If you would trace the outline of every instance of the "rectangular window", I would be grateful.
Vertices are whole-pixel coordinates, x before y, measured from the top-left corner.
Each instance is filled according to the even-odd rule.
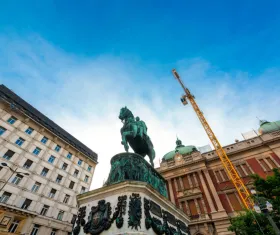
[[[28,127],[25,132],[26,133],[30,135],[34,130],[33,128],[29,127]]]
[[[72,153],[69,152],[67,155],[67,158],[70,159],[72,158]]]
[[[53,165],[53,163],[55,159],[56,158],[52,155],[51,155],[48,160],[48,162],[52,163]]]
[[[267,172],[268,170],[269,172],[270,168],[264,160],[265,159],[259,159],[259,161],[263,167],[264,167]]]
[[[0,136],[4,134],[6,131],[6,129],[4,127],[0,126]]]
[[[55,147],[55,151],[58,152],[60,151],[61,147],[62,146],[58,145]]]
[[[234,194],[236,193],[228,193],[227,195],[230,202],[234,211],[238,211],[242,210],[242,206],[241,206],[239,201],[236,195]]]
[[[81,165],[83,161],[80,159],[78,161],[78,165]]]
[[[39,232],[40,225],[36,224],[34,224],[34,226],[30,234],[31,235],[39,235],[38,230]]]
[[[35,183],[32,187],[31,191],[33,192],[37,192],[39,189],[41,185],[41,183],[37,182],[35,182]]]
[[[64,198],[63,203],[68,203],[69,199],[70,199],[70,195],[66,194]]]
[[[42,143],[46,144],[48,140],[48,138],[44,136],[41,140]]]
[[[78,176],[79,172],[79,170],[75,169],[74,174],[73,174],[76,178]]]
[[[14,220],[11,224],[8,230],[9,233],[15,233],[20,222],[19,220]]]
[[[13,116],[11,116],[7,121],[8,123],[13,124],[17,121],[17,118]]]
[[[39,155],[39,154],[41,151],[41,149],[37,147],[36,147],[33,152],[33,154],[38,155]]]
[[[60,175],[58,175],[56,179],[56,183],[61,183],[63,177]]]
[[[85,192],[86,188],[84,187],[82,187],[81,190],[81,194]]]
[[[27,159],[23,166],[23,168],[29,169],[33,163],[33,161],[32,161],[28,159]]]
[[[16,140],[15,144],[19,145],[17,146],[22,146],[22,144],[26,141],[22,138],[20,137]]]
[[[40,214],[45,216],[46,215],[49,208],[49,206],[48,205],[44,205],[40,213]]]
[[[86,175],[84,179],[84,182],[88,182],[89,176]]]
[[[13,178],[12,182],[13,184],[18,185],[19,184],[23,177],[22,175],[18,174]]]
[[[49,170],[50,169],[48,169],[44,167],[41,173],[41,176],[46,176]]]
[[[52,198],[54,198],[55,195],[57,190],[55,189],[51,189],[50,194],[49,192],[49,197]]]
[[[86,169],[90,172],[92,168],[92,166],[88,166],[88,169]]]
[[[216,176],[218,180],[218,182],[222,182],[223,180],[221,176],[219,171],[215,171]]]
[[[68,165],[69,164],[63,163],[62,168],[64,170],[66,170]]]
[[[58,220],[62,220],[63,219],[64,211],[60,210],[57,217]]]
[[[31,205],[32,201],[33,200],[28,199],[25,199],[24,203],[22,204],[21,209],[29,209],[27,208]]]
[[[56,231],[58,231],[56,229],[52,229],[51,234],[49,235],[56,235]]]
[[[11,157],[16,153],[10,150],[8,150],[3,156],[4,159],[10,160],[11,158]]]
[[[243,170],[240,165],[238,165],[236,166],[238,173],[239,171],[240,176],[242,177],[246,176],[245,172]]]
[[[269,157],[266,158],[266,159],[272,167],[272,170],[274,168],[278,168],[274,161]]]
[[[69,185],[69,188],[72,189],[73,189],[75,184],[72,180]]]
[[[0,200],[1,203],[7,203],[7,202],[11,196],[12,194],[8,192],[4,192],[1,197]]]

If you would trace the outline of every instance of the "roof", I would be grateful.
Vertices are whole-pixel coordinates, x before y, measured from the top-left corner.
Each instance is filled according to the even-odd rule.
[[[39,111],[9,89],[4,85],[0,85],[0,98],[5,101],[9,103],[11,107],[19,110],[44,127],[78,150],[84,154],[93,161],[97,163],[98,155],[93,151],[78,140],[66,131],[51,120]]]
[[[271,132],[280,130],[280,120],[278,121],[273,122],[269,122],[265,120],[261,120],[260,123],[260,128],[258,130],[260,134],[263,134]]]
[[[163,156],[163,160],[168,160],[173,159],[176,154],[179,153],[182,155],[185,155],[190,154],[195,151],[198,151],[196,147],[192,145],[184,146],[181,141],[177,137],[176,146],[175,150],[169,152]]]

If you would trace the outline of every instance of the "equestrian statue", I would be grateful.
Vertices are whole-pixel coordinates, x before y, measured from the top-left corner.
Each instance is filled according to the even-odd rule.
[[[149,156],[151,166],[154,167],[153,161],[155,157],[155,153],[152,142],[148,135],[147,134],[147,127],[144,121],[140,120],[139,116],[135,118],[134,117],[133,113],[126,107],[122,107],[120,111],[119,118],[123,123],[123,127],[121,128],[122,142],[121,142],[124,147],[127,153],[129,148],[128,143],[134,151],[136,153],[144,157],[147,155]]]

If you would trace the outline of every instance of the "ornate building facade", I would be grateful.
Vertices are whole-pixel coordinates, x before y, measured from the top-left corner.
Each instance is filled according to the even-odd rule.
[[[77,210],[76,195],[89,191],[97,161],[97,154],[45,116],[2,84],[0,90],[0,180],[0,234],[24,234],[37,235],[41,234],[50,235],[63,235],[70,234],[77,214]]]
[[[209,151],[204,153],[200,153],[195,146],[184,146],[180,140],[177,140],[175,150],[168,153],[164,156],[159,168],[157,169],[167,181],[168,192],[170,200],[179,208],[181,208],[191,219],[190,225],[191,234],[195,235],[222,234],[234,234],[226,230],[230,224],[230,218],[235,216],[242,208],[242,203],[239,196],[222,165],[215,151]],[[280,121],[274,122],[261,121],[259,131],[260,135],[225,146],[224,149],[235,166],[239,174],[242,178],[249,189],[253,186],[250,174],[257,174],[263,177],[272,174],[272,168],[280,168]]]

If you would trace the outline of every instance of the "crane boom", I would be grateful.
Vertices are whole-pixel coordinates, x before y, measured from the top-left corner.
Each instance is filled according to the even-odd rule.
[[[174,76],[178,81],[182,87],[185,93],[181,99],[183,103],[185,104],[183,101],[186,97],[188,99],[197,115],[209,138],[216,151],[216,152],[220,159],[223,165],[236,189],[244,205],[247,209],[252,209],[254,204],[250,196],[250,194],[248,190],[244,184],[241,178],[219,142],[204,116],[196,102],[194,97],[190,92],[184,85],[179,75],[176,71],[177,70],[173,69],[172,72]]]

